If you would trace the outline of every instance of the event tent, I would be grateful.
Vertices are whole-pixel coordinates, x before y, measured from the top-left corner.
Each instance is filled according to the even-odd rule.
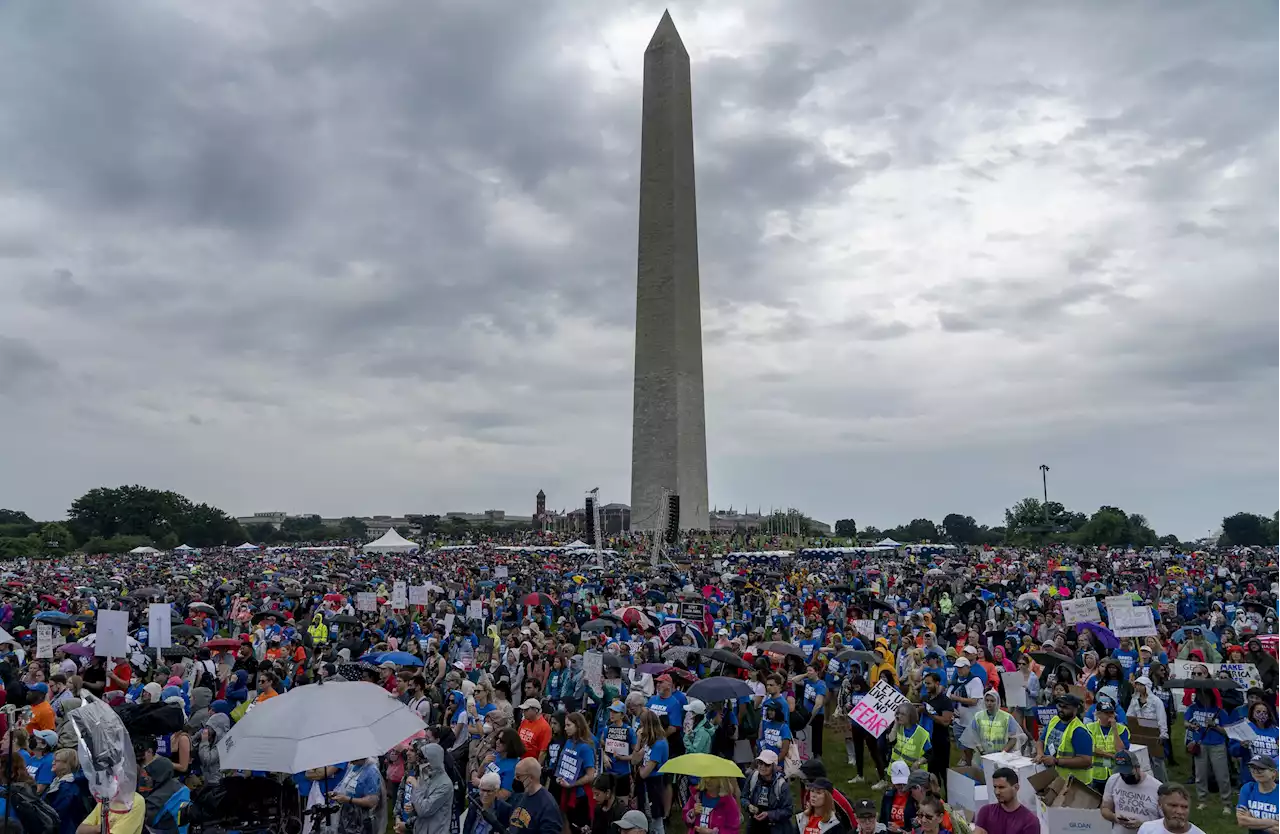
[[[130,551],[131,554],[156,554],[162,552],[155,548],[147,546],[139,546]]]
[[[186,552],[196,550],[190,546],[185,544],[182,544],[175,548],[175,551],[179,551]]]
[[[890,538],[886,538],[877,543],[877,547],[890,547],[895,548],[901,546],[901,543],[895,541]]]
[[[259,549],[256,545],[246,542],[233,549],[236,551],[255,551]]]
[[[564,550],[568,551],[573,550],[587,550],[592,549],[591,546],[580,540],[576,540],[564,546]]]
[[[407,553],[419,550],[419,545],[402,537],[395,529],[389,529],[384,535],[375,541],[367,544],[363,548],[365,552],[384,553]]]

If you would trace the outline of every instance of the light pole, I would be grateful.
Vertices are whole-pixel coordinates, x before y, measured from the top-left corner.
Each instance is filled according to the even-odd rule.
[[[1049,525],[1048,503],[1047,492],[1047,472],[1051,468],[1044,464],[1040,464],[1039,468],[1042,474],[1042,482],[1044,498],[1043,510],[1046,527]]]

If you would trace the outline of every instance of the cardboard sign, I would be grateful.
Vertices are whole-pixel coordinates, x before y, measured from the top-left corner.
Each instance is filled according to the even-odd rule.
[[[583,654],[583,674],[585,682],[596,692],[601,692],[603,681],[603,654],[594,651]]]
[[[482,600],[471,600],[468,604],[468,619],[471,620],[483,621],[483,604]]]
[[[167,603],[151,603],[148,608],[148,646],[153,649],[157,648],[162,649],[172,646],[171,627],[171,606]]]
[[[660,639],[664,643],[668,642],[675,633],[677,628],[677,625],[673,623],[668,623],[661,626],[658,631]]]
[[[455,623],[456,617],[454,613],[450,612],[444,616],[444,625],[445,629],[444,633],[447,638],[451,633]]]
[[[128,656],[128,642],[129,616],[128,611],[99,609],[96,624],[95,655],[112,658],[122,658]]]
[[[874,737],[879,737],[893,724],[898,706],[908,703],[908,698],[882,679],[849,712],[849,719],[863,728]]]
[[[495,579],[504,579],[509,578],[509,569],[505,566],[496,566],[494,572]]]
[[[861,619],[854,621],[854,628],[856,633],[862,635],[872,641],[875,639],[875,620]]]
[[[1152,609],[1148,606],[1132,606],[1127,608],[1123,607],[1112,610],[1111,631],[1119,638],[1128,638],[1154,636],[1158,633],[1155,626]]]
[[[1001,680],[1004,685],[1006,696],[1006,706],[1013,708],[1024,708],[1028,706],[1027,699],[1026,683],[1023,673],[1019,670],[1001,672]]]
[[[1079,599],[1062,600],[1061,606],[1065,624],[1072,625],[1083,623],[1100,623],[1102,619],[1094,598],[1086,597]]]
[[[408,589],[407,582],[403,581],[394,581],[391,600],[391,609],[396,610],[407,608],[408,600],[407,593]]]
[[[428,604],[429,600],[429,593],[428,586],[424,585],[416,585],[408,587],[408,601],[410,605],[419,605],[424,606]]]
[[[38,623],[36,626],[37,646],[35,658],[52,658],[54,650],[54,626],[44,623]]]
[[[1256,665],[1244,663],[1203,663],[1193,660],[1185,660],[1179,659],[1171,662],[1171,677],[1178,679],[1190,679],[1193,668],[1200,666],[1207,667],[1211,677],[1217,677],[1218,672],[1225,669],[1236,682],[1245,688],[1262,688],[1262,682]]]
[[[365,612],[376,613],[377,609],[377,597],[375,592],[357,592],[356,607],[358,611]]]

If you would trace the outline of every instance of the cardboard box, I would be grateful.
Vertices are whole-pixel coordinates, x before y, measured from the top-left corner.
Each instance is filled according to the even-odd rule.
[[[1094,810],[1063,808],[1044,808],[1042,805],[1038,808],[1041,834],[1110,834],[1113,825],[1104,819],[1100,811]]]
[[[1086,785],[1073,779],[1063,779],[1055,771],[1049,770],[1032,775],[1028,781],[1036,795],[1035,804],[1042,834],[1080,834],[1084,832],[1095,832],[1105,834],[1111,830],[1111,824],[1103,818],[1099,809],[1102,801],[1101,795]]]
[[[947,772],[946,786],[948,802],[955,807],[963,809],[974,815],[978,809],[990,802],[988,788],[983,770],[978,767],[963,767],[949,768]]]
[[[1147,748],[1147,758],[1164,759],[1164,749],[1159,737],[1158,728],[1148,727],[1138,724],[1129,724],[1131,749],[1136,749],[1139,745]],[[1144,764],[1143,768],[1148,768],[1148,764]]]
[[[1151,772],[1151,758],[1153,749],[1159,749],[1162,757],[1163,753],[1163,747],[1157,742],[1154,748],[1148,746],[1144,744],[1140,744],[1132,743],[1132,737],[1129,751],[1135,760],[1146,774]]]
[[[1029,780],[1033,775],[1043,770],[1042,766],[1034,763],[1031,759],[1015,753],[1004,753],[983,754],[981,761],[985,784],[990,785],[995,770],[1002,767],[1009,767],[1017,773],[1019,780],[1019,789],[1018,794],[1019,802],[1030,808],[1035,808],[1036,793]]]

